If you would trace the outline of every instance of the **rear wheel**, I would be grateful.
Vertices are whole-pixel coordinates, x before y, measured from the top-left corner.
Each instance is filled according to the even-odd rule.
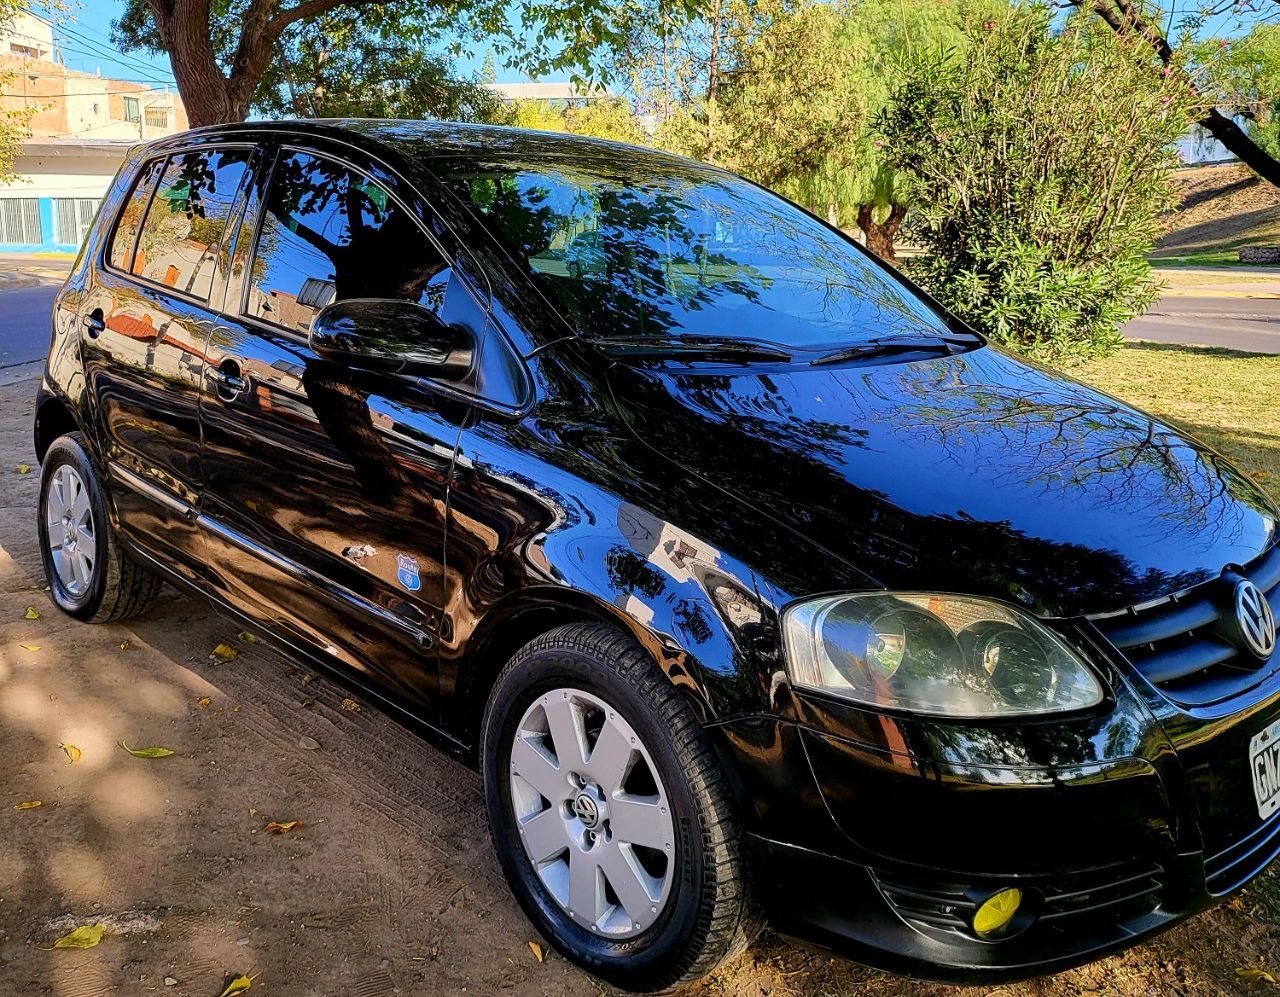
[[[564,626],[527,644],[498,677],[483,723],[483,772],[494,844],[515,895],[535,925],[566,956],[612,984],[636,991],[660,990],[697,980],[746,946],[758,923],[746,889],[736,826],[720,770],[689,707],[647,654],[626,635],[601,624]]]
[[[77,433],[57,438],[44,456],[39,502],[38,531],[44,568],[53,600],[62,610],[79,619],[94,623],[125,619],[145,611],[154,602],[162,584],[156,576],[128,558],[112,530],[107,515],[103,494],[83,444],[83,438]]]

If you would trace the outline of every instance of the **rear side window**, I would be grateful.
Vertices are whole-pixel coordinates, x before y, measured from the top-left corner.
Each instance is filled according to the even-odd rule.
[[[447,259],[404,208],[372,179],[331,159],[294,151],[282,154],[272,178],[266,201],[245,309],[247,315],[305,334],[317,312],[332,302],[352,298],[386,298],[415,300],[438,313],[442,310],[452,270]]]
[[[146,214],[131,271],[143,278],[202,299],[209,296],[223,233],[238,191],[248,169],[250,149],[230,149],[183,153],[170,157]]]
[[[113,235],[108,257],[110,264],[115,268],[126,271],[130,270],[139,228],[154,184],[164,164],[164,159],[151,161],[140,173],[132,192],[119,217]]]

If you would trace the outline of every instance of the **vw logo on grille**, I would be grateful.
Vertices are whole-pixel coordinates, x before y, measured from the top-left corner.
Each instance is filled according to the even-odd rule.
[[[1264,660],[1270,657],[1276,646],[1276,628],[1273,613],[1266,597],[1253,583],[1243,578],[1235,587],[1235,611],[1237,624],[1246,646],[1253,654]]]

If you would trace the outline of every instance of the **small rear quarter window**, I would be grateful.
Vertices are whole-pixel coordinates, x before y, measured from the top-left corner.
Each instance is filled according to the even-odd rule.
[[[111,266],[124,271],[131,269],[138,231],[153,187],[164,163],[162,158],[150,162],[140,171],[131,193],[117,221],[110,245],[108,257]]]

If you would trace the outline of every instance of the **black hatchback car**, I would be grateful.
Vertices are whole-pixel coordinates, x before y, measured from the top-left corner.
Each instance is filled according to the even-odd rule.
[[[136,148],[119,174],[57,305],[34,431],[43,474],[38,527],[53,598],[69,614],[94,623],[145,610],[163,579],[197,592],[295,657],[332,669],[482,768],[494,844],[516,897],[538,929],[570,958],[616,986],[651,991],[701,977],[746,944],[766,916],[780,931],[892,971],[959,982],[1027,977],[1078,964],[1156,933],[1247,883],[1280,852],[1280,675],[1273,610],[1280,601],[1276,508],[1218,454],[1124,403],[993,348],[836,230],[766,191],[710,166],[619,144],[478,126],[366,121],[257,124],[195,131]]]

